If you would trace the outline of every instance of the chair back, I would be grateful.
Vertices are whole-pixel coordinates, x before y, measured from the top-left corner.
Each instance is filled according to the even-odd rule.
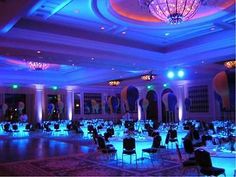
[[[162,139],[160,135],[158,135],[154,137],[153,140],[152,148],[160,148],[161,142]]]
[[[171,130],[169,132],[170,134],[170,138],[173,139],[177,138],[177,131],[175,130]]]
[[[25,128],[26,130],[30,130],[31,126],[31,124],[27,123],[29,124],[26,124]]]
[[[146,130],[151,129],[152,129],[149,123],[145,123],[144,127],[145,127]]]
[[[203,168],[207,168],[212,167],[211,156],[210,158],[210,153],[203,149],[199,149],[195,150],[195,155],[196,161],[199,166]]]
[[[192,154],[194,152],[194,148],[191,140],[189,139],[185,139],[183,143],[185,152],[189,154]]]
[[[132,121],[125,121],[125,125],[124,123],[125,128],[126,128],[130,131],[134,131],[134,122]]]
[[[88,132],[92,133],[93,129],[94,129],[93,125],[88,125],[87,128]]]
[[[165,141],[165,144],[168,144],[169,143],[170,135],[171,134],[167,133]]]
[[[10,124],[8,123],[6,124],[4,124],[4,131],[8,132],[10,129]]]
[[[195,140],[199,140],[200,138],[199,132],[196,130],[194,130],[193,133],[193,137]]]
[[[66,125],[67,129],[67,130],[71,130],[72,128],[72,124],[68,124]]]
[[[202,138],[202,142],[205,146],[206,145],[206,141],[210,140],[211,141],[212,140],[212,136],[208,135],[203,135]]]
[[[14,131],[18,130],[18,125],[17,124],[13,124],[12,127],[12,128]]]
[[[106,149],[106,144],[104,138],[102,136],[98,136],[97,138],[99,149]]]
[[[133,138],[124,138],[123,141],[123,149],[128,150],[128,151],[131,150],[135,149],[135,139]]]
[[[213,123],[209,123],[208,125],[209,129],[213,131],[213,134],[217,133],[215,131],[214,124]]]
[[[93,137],[97,137],[98,135],[97,129],[95,127],[93,130]]]
[[[54,129],[57,130],[59,129],[59,124],[57,123],[58,124],[54,124]]]
[[[110,135],[111,136],[115,135],[114,134],[114,128],[107,128],[107,131]]]

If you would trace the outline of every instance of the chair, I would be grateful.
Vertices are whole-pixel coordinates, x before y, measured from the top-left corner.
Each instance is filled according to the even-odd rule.
[[[29,123],[27,124],[26,124],[24,132],[30,132],[31,128],[32,125]]]
[[[191,159],[190,154],[191,156],[194,152],[194,147],[191,140],[189,139],[184,139],[183,143],[185,152],[189,155],[189,159],[192,160],[196,159],[193,157]]]
[[[10,128],[10,124],[9,123],[5,123],[7,124],[4,124],[3,129],[5,132],[11,132]]]
[[[137,164],[137,159],[136,148],[135,150],[136,146],[135,143],[135,139],[131,137],[127,138],[124,138],[123,141],[123,145],[122,160],[122,165],[123,163],[123,156],[125,155],[129,155],[130,157],[130,165],[132,161],[132,155],[135,155],[136,159],[136,166]]]
[[[134,131],[135,130],[134,127],[134,122],[132,121],[125,121],[125,125],[124,123],[125,128],[126,128],[130,131]]]
[[[93,132],[93,128],[94,130],[93,124],[92,126],[91,124],[87,126],[88,135],[89,133],[92,138]]]
[[[28,122],[25,126],[25,128],[22,133],[22,135],[26,136],[30,134],[29,133],[32,129],[32,125],[29,123]]]
[[[60,129],[60,125],[58,124],[54,124],[54,127],[55,131],[62,131]]]
[[[48,123],[44,123],[43,126],[44,127],[43,132],[47,133],[51,133],[52,131],[50,127],[48,127],[52,124]]]
[[[71,125],[73,124],[67,124],[66,126],[66,130],[64,131],[71,131],[73,126]]]
[[[225,169],[221,168],[213,167],[212,165],[211,156],[210,158],[210,153],[208,152],[203,149],[198,149],[196,150],[195,151],[195,156],[197,164],[200,166],[200,172],[205,175],[210,176],[218,176],[222,174],[224,174],[224,176],[226,176],[225,173]]]
[[[206,146],[206,141],[212,141],[212,136],[208,135],[203,135],[202,138],[202,144]]]
[[[60,132],[61,132],[60,127],[60,126],[57,122],[55,125],[54,123],[54,128],[53,135],[55,136],[59,136]]]
[[[12,127],[13,132],[12,130],[13,134],[13,136],[14,136],[18,135],[19,131],[18,129],[18,125],[17,124],[13,124]]]
[[[108,128],[107,127],[107,131],[110,135],[111,138],[114,134],[114,128],[112,127]]]
[[[112,146],[114,145],[106,145],[105,140],[102,136],[98,136],[97,138],[98,146],[98,150],[101,150],[99,151],[103,153],[101,154],[105,154],[108,158],[109,160],[111,154],[113,156],[115,153],[116,157],[117,160],[117,150]]]
[[[179,160],[182,165],[182,175],[185,174],[185,171],[191,169],[196,169],[196,170],[199,175],[199,171],[197,163],[195,159],[192,159],[190,158],[186,160],[183,160],[181,152],[177,143],[176,144],[176,149],[178,157]]]
[[[97,144],[98,133],[96,128],[94,128],[93,131],[93,139],[95,144]]]
[[[200,135],[198,130],[193,130],[192,134],[193,146],[195,147],[199,147],[203,146],[203,144],[200,138]]]
[[[178,141],[177,136],[177,131],[175,130],[171,130],[169,131],[170,135],[169,140],[171,142],[177,142]]]
[[[166,148],[163,146],[161,146],[161,140],[162,140],[160,135],[158,135],[154,137],[153,140],[152,147],[150,148],[142,149],[142,159],[144,159],[143,156],[144,153],[148,153],[150,157],[152,164],[153,162],[153,157],[152,159],[151,155],[157,154],[158,150],[161,148]]]
[[[173,145],[173,143],[178,142],[177,135],[177,131],[172,129],[170,129],[167,134],[165,143],[168,145],[170,141],[171,145]]]

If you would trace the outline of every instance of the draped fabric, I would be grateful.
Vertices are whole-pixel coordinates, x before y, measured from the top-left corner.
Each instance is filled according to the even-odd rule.
[[[136,103],[139,97],[139,93],[137,88],[133,86],[128,86],[127,88],[127,86],[123,88],[121,92],[121,97],[123,104],[125,110],[130,112],[134,112],[136,107]]]
[[[227,70],[225,71],[220,72],[214,77],[213,82],[213,86],[215,91],[221,98],[221,99],[217,98],[217,100],[221,102],[222,99],[222,105],[225,110],[231,110],[235,108],[235,70]]]

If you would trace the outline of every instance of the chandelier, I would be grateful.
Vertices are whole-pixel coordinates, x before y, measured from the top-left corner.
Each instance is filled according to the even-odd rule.
[[[184,21],[186,21],[192,18],[195,14],[202,1],[203,0],[139,0],[141,6],[147,6],[150,11],[152,15],[161,20],[167,22],[171,24],[178,24]]]
[[[142,75],[141,78],[141,79],[146,81],[150,81],[155,79],[155,75],[151,74],[144,74],[146,75]]]
[[[236,67],[236,61],[234,60],[230,60],[232,61],[228,61],[224,62],[224,66],[229,69],[231,69]]]
[[[120,81],[116,80],[112,80],[107,83],[111,86],[118,86],[120,83]]]
[[[31,61],[27,63],[29,68],[32,70],[37,70],[37,71],[41,70],[45,70],[49,68],[49,64],[47,63],[39,62],[35,62]]]

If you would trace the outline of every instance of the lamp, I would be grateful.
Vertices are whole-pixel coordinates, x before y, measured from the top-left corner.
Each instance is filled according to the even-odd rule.
[[[146,74],[141,76],[141,79],[146,81],[150,81],[155,79],[155,74],[154,76],[151,72],[150,74]]]
[[[161,20],[165,22],[167,22],[171,24],[178,24],[184,21],[186,21],[190,19],[194,16],[202,1],[203,0],[139,0],[141,6],[145,6],[148,7],[152,15]]]
[[[49,68],[49,64],[48,63],[36,62],[30,61],[27,63],[29,68],[32,70],[45,70]]]
[[[231,69],[236,67],[236,61],[234,60],[230,60],[232,61],[228,61],[224,62],[224,66],[229,69]]]
[[[119,80],[112,80],[107,83],[111,86],[117,86],[121,83],[120,82]]]

